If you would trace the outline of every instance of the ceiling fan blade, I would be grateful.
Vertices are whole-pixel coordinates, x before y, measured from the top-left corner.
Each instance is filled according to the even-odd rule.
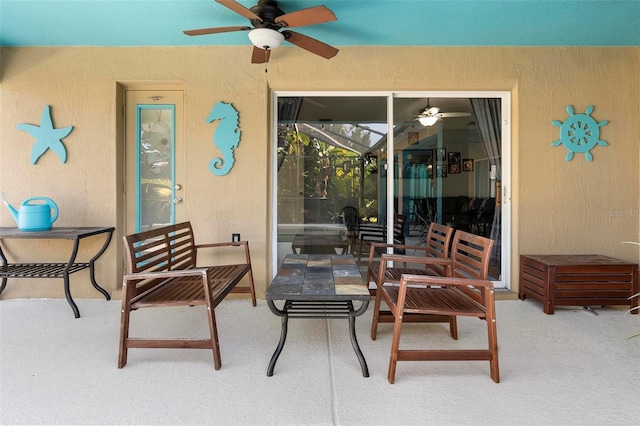
[[[244,31],[251,30],[251,27],[243,26],[235,26],[231,27],[225,27],[209,28],[190,30],[183,31],[185,35],[193,36],[210,34],[231,32],[238,31]]]
[[[435,114],[436,116],[441,118],[452,117],[466,117],[470,116],[470,113],[462,112],[451,112],[447,113],[441,113]]]
[[[249,9],[233,0],[215,0],[215,1],[237,13],[246,18],[252,20],[257,20],[261,22],[263,21],[259,16]]]
[[[269,60],[271,51],[269,50],[263,49],[256,47],[253,48],[252,56],[252,60],[251,62],[255,64],[267,63]]]
[[[285,14],[275,18],[274,22],[284,27],[296,27],[320,24],[337,20],[337,18],[333,12],[325,6],[318,6],[314,7],[308,8]]]
[[[281,31],[287,41],[310,52],[328,59],[332,58],[338,53],[338,49],[313,38],[291,31]]]

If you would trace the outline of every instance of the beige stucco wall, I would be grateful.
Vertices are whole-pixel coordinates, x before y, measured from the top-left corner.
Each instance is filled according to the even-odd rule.
[[[122,85],[151,87],[169,82],[184,88],[186,164],[185,199],[186,217],[193,222],[199,242],[229,239],[232,230],[250,241],[258,293],[262,296],[269,280],[270,251],[269,164],[270,153],[269,102],[271,90],[502,90],[511,91],[512,197],[511,289],[517,289],[518,255],[529,253],[598,253],[637,262],[639,249],[619,242],[639,239],[640,48],[540,48],[494,47],[484,48],[342,47],[339,55],[328,61],[292,47],[282,47],[273,53],[266,74],[264,65],[250,65],[250,46],[237,47],[121,48],[2,48],[0,84],[0,188],[15,205],[28,196],[45,195],[56,200],[62,212],[56,226],[118,226],[116,237],[98,267],[98,281],[112,293],[120,286],[122,217],[122,174],[118,98]],[[242,139],[236,151],[236,163],[230,174],[222,177],[211,175],[206,164],[216,155],[211,140],[212,126],[204,121],[213,104],[221,100],[232,103],[240,113]],[[580,153],[570,162],[565,161],[566,149],[549,145],[559,138],[559,130],[550,121],[567,119],[566,105],[573,105],[577,113],[583,113],[589,104],[596,106],[592,116],[598,121],[610,120],[601,130],[601,136],[610,146],[593,148],[594,162],[588,162]],[[69,154],[64,164],[50,151],[33,166],[28,159],[34,138],[16,129],[18,123],[39,124],[43,107],[50,104],[55,127],[75,126],[71,134],[63,140]],[[10,260],[65,260],[70,246],[66,242],[2,241]],[[2,297],[63,297],[61,280],[10,281]],[[72,276],[72,292],[78,298],[99,296],[89,284],[86,273]],[[14,226],[14,222],[4,207],[0,206],[0,226]]]

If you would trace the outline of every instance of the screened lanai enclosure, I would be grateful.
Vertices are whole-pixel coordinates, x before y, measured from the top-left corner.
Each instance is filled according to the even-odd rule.
[[[502,98],[434,97],[410,95],[389,95],[289,96],[277,94],[277,148],[274,163],[275,198],[277,227],[277,267],[288,253],[352,253],[359,259],[362,267],[368,260],[369,247],[366,240],[377,240],[421,246],[430,223],[435,222],[494,239],[495,243],[491,259],[491,280],[500,281],[503,274],[503,204],[500,197],[502,181]]]

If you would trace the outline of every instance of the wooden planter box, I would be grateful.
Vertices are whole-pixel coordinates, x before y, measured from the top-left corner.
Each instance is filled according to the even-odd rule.
[[[554,306],[630,305],[631,308],[638,306],[638,297],[628,299],[634,294],[638,293],[638,265],[610,257],[598,255],[520,255],[520,273],[519,298],[524,299],[529,296],[542,302],[544,314],[554,314]],[[633,313],[638,314],[637,309]]]

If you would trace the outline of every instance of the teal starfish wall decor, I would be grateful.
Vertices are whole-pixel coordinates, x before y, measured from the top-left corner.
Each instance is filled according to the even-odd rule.
[[[560,127],[560,139],[553,142],[551,146],[555,147],[562,144],[569,151],[564,161],[572,161],[574,153],[585,153],[585,158],[589,161],[593,161],[593,156],[589,151],[597,145],[604,146],[608,146],[607,142],[599,139],[599,127],[609,124],[607,119],[597,123],[590,115],[594,108],[592,105],[588,106],[585,114],[574,114],[574,108],[569,104],[566,109],[570,116],[563,122],[556,120],[551,121],[554,126]]]
[[[60,158],[62,163],[66,163],[66,150],[61,140],[67,136],[72,130],[74,126],[69,126],[57,129],[53,127],[53,124],[50,111],[50,106],[45,105],[41,117],[41,125],[21,124],[17,125],[17,129],[28,133],[36,139],[36,141],[31,152],[31,163],[35,164],[42,155],[49,149],[55,152]]]

